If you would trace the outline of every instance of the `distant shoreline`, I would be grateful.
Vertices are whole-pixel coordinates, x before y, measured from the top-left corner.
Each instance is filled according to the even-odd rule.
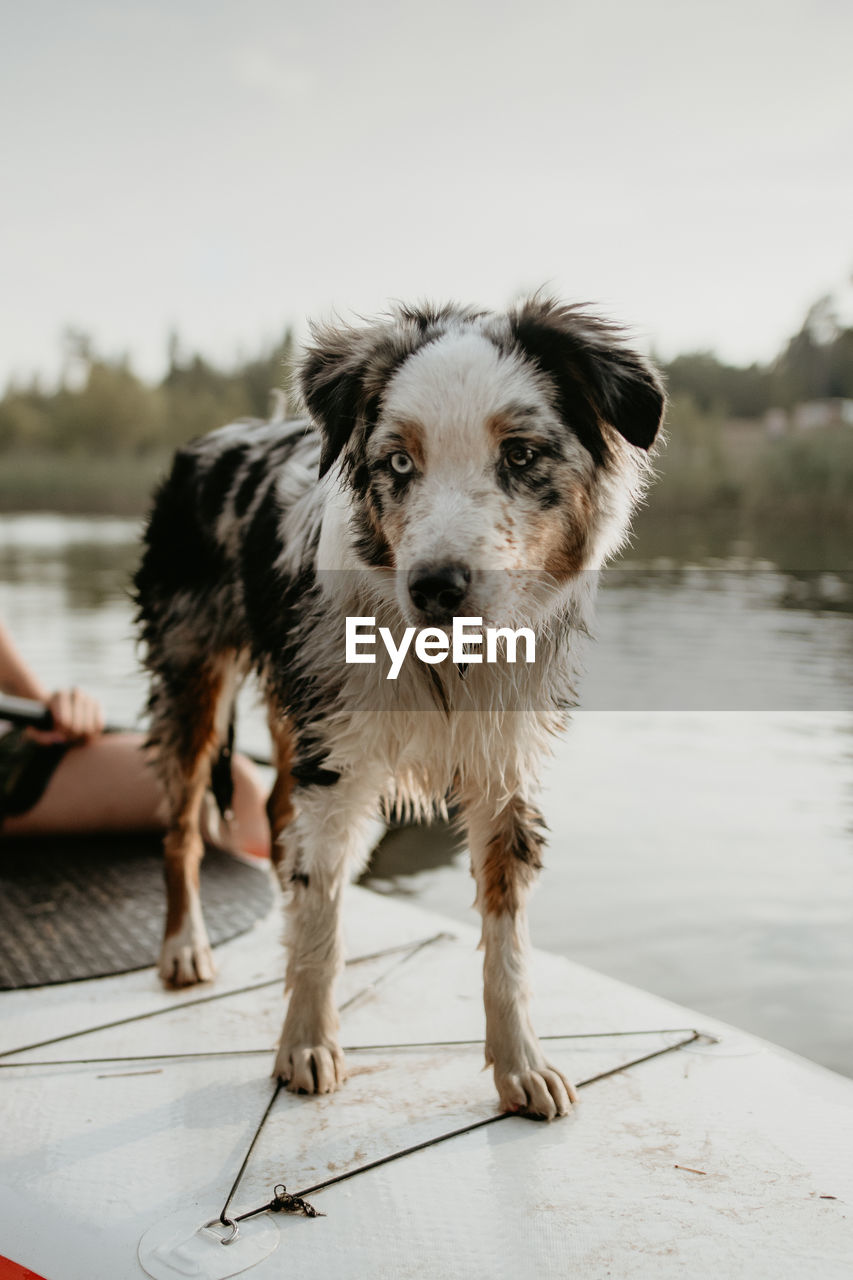
[[[758,446],[770,459],[756,480],[755,443],[750,447],[751,466],[741,466],[740,448],[726,448],[711,464],[703,457],[698,467],[689,464],[673,441],[659,463],[668,469],[654,485],[637,519],[627,560],[696,562],[743,553],[792,568],[845,570],[853,568],[853,488],[842,467],[834,467],[819,447],[802,458],[779,455],[772,442]],[[81,453],[0,451],[0,515],[53,512],[61,515],[142,518],[149,508],[153,491],[170,465],[171,453],[90,455]],[[802,483],[802,467],[822,461],[827,481],[811,486]]]

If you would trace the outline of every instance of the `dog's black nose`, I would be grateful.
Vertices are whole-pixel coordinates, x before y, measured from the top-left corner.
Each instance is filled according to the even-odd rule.
[[[470,570],[458,563],[445,563],[436,565],[430,564],[416,566],[409,573],[408,583],[411,599],[418,610],[437,619],[452,616],[467,594],[471,578]]]

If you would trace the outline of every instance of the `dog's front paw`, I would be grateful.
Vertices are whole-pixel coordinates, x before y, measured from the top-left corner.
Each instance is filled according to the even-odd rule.
[[[165,985],[177,988],[214,980],[216,971],[212,951],[205,931],[182,931],[165,939],[161,950],[158,969],[161,978]]]
[[[345,1056],[336,1042],[313,1045],[283,1043],[279,1048],[273,1073],[291,1092],[307,1094],[325,1094],[334,1092],[346,1080]]]
[[[515,1112],[532,1118],[550,1120],[568,1113],[572,1104],[578,1101],[577,1091],[561,1072],[543,1060],[534,1067],[525,1067],[516,1071],[499,1070],[495,1065],[494,1075],[501,1106],[504,1111]]]

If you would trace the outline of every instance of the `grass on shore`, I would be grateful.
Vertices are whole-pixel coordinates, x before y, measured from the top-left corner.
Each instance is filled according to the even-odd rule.
[[[43,512],[47,511],[66,514],[137,516],[143,514],[148,507],[153,489],[169,464],[169,455],[147,454],[138,456],[125,454],[111,455],[67,454],[17,451],[0,455],[0,513]]]

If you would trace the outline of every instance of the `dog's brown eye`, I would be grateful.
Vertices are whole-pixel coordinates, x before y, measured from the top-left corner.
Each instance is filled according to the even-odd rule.
[[[406,475],[411,473],[414,468],[414,464],[411,458],[405,452],[396,452],[390,455],[389,461],[392,470],[401,475]]]
[[[510,467],[520,469],[529,466],[535,458],[535,451],[529,446],[516,445],[508,449],[505,455],[505,460]]]

